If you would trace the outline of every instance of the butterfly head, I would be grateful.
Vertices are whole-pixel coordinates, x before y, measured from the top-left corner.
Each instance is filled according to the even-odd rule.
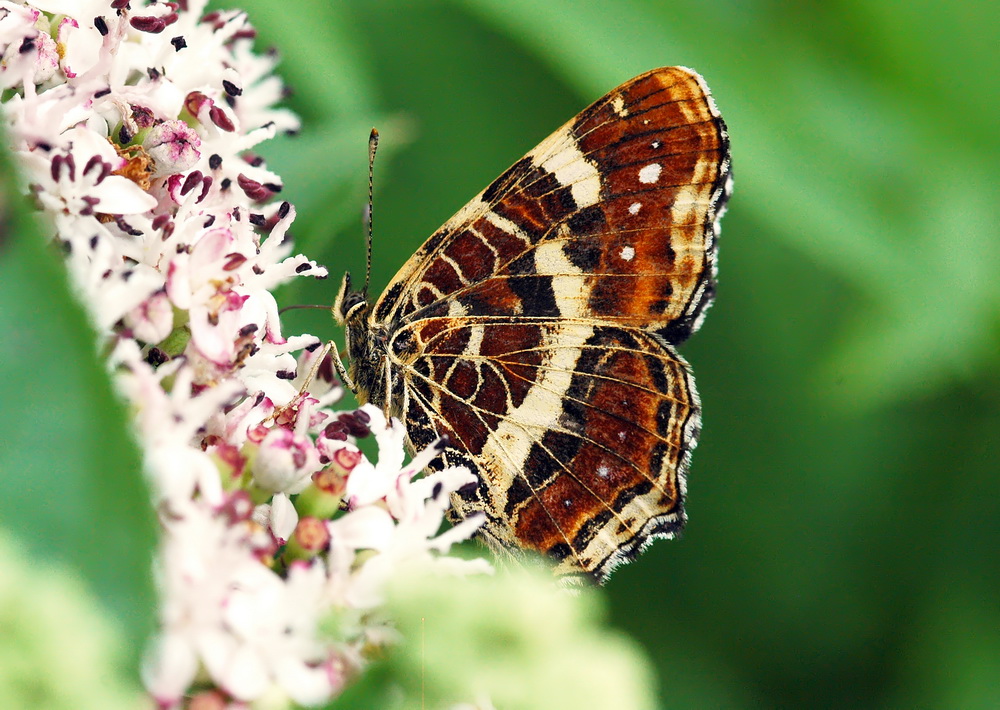
[[[351,278],[350,273],[345,273],[341,286],[336,297],[332,308],[333,316],[338,325],[343,326],[364,318],[368,309],[367,295],[362,291],[352,290],[351,285]]]
[[[370,402],[381,407],[386,406],[391,387],[388,378],[385,328],[369,322],[369,305],[365,291],[352,289],[350,274],[345,274],[343,281],[332,308],[334,320],[345,329],[346,351],[349,359],[347,380],[361,403]]]

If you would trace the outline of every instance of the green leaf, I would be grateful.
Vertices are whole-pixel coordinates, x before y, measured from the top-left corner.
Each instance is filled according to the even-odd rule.
[[[0,222],[0,340],[0,399],[6,408],[4,444],[0,449],[0,525],[10,531],[33,558],[58,560],[78,572],[130,640],[132,666],[137,667],[143,643],[152,628],[151,552],[155,538],[154,516],[143,477],[140,456],[130,434],[130,422],[96,351],[97,338],[67,283],[67,276],[54,247],[45,241],[11,182],[10,157],[4,152],[0,168],[3,184]]]

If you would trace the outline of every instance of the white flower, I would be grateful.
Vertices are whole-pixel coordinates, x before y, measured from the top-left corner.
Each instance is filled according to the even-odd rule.
[[[38,30],[45,24],[40,12],[36,9],[5,2],[0,7],[0,44],[3,48],[2,57],[0,61],[0,87],[5,88],[14,87],[20,84],[40,84],[49,80],[58,71],[59,59],[58,50],[55,40],[47,34]]]
[[[262,566],[244,568],[234,583],[221,615],[228,634],[220,634],[206,649],[205,663],[213,677],[218,679],[222,687],[240,700],[251,700],[260,696],[274,683],[285,689],[291,699],[302,704],[316,704],[330,697],[335,688],[334,676],[329,667],[333,662],[332,652],[316,637],[326,582],[326,572],[321,562],[310,565],[298,564],[291,566],[287,579],[282,580]]]
[[[269,529],[276,540],[280,544],[285,544],[293,533],[299,520],[297,510],[286,493],[277,493],[271,500],[271,505],[261,505],[255,513],[254,519]]]
[[[122,340],[113,354],[112,363],[122,366],[117,383],[128,399],[137,405],[136,423],[146,451],[147,460],[153,474],[152,481],[156,498],[170,508],[182,507],[195,493],[211,504],[220,504],[223,497],[218,466],[206,452],[190,444],[209,418],[239,394],[239,383],[229,382],[212,389],[193,394],[191,369],[184,367],[184,360],[178,360],[161,365],[156,371],[143,359],[135,341]],[[164,389],[163,380],[171,377],[175,378],[169,393]]]
[[[257,532],[245,525],[231,525],[203,504],[191,503],[173,510],[173,516],[164,521],[166,535],[159,580],[163,588],[162,632],[145,667],[144,676],[147,686],[157,701],[167,706],[179,701],[193,681],[201,662],[209,658],[217,661],[232,646],[231,633],[225,613],[229,601],[242,585],[250,584],[265,587],[281,583],[275,574],[261,565],[249,551],[256,546],[266,546],[262,531]]]
[[[124,315],[125,325],[131,330],[134,337],[139,341],[145,343],[158,343],[167,337],[173,330],[173,309],[169,300],[164,292],[157,292]]]
[[[258,486],[272,493],[279,492],[293,494],[301,492],[310,482],[310,476],[321,468],[320,458],[314,442],[309,438],[284,428],[275,428],[270,430],[261,443],[253,463],[253,475]]]
[[[370,427],[379,447],[379,457],[376,465],[363,461],[348,480],[346,498],[351,508],[372,503],[389,495],[394,487],[404,461],[403,443],[405,438],[405,431],[399,421],[394,419],[387,423],[381,410],[367,403],[360,410],[370,418],[371,423]]]
[[[127,215],[146,212],[156,206],[157,200],[129,179],[111,174],[125,166],[126,162],[106,139],[85,128],[76,127],[59,136],[65,147],[47,153],[41,148],[23,153],[20,157],[37,196],[45,210],[57,217],[57,226],[67,233],[73,233],[75,228],[86,229],[89,222],[96,221],[96,214]],[[80,223],[63,221],[67,218],[87,218]]]
[[[79,20],[65,16],[58,23],[57,40],[62,49],[61,67],[68,78],[75,78],[94,68],[99,59],[102,42],[100,32],[91,21]],[[97,11],[103,3],[75,3],[72,14],[82,17],[90,14],[79,5],[92,5]],[[62,5],[67,3],[49,3],[53,5]],[[64,14],[57,11],[53,14]]]
[[[357,550],[373,550],[379,553],[367,559],[359,569],[349,572],[342,568],[341,573],[351,575],[340,591],[348,605],[360,608],[379,605],[384,601],[384,593],[391,576],[414,566],[443,566],[453,573],[480,573],[493,571],[483,559],[469,561],[450,559],[439,565],[440,560],[433,553],[446,554],[454,543],[471,537],[484,521],[483,516],[472,516],[438,536],[448,506],[450,494],[477,479],[464,467],[448,468],[414,481],[413,477],[440,452],[436,445],[417,454],[409,466],[392,468],[401,459],[402,443],[398,421],[388,426],[377,408],[366,407],[379,448],[379,462],[374,466],[364,460],[353,468],[346,484],[353,512],[330,523],[331,545],[331,564],[351,559]],[[365,495],[350,497],[352,482],[369,478],[353,485]]]
[[[353,574],[343,594],[348,605],[362,608],[384,604],[386,587],[393,576],[415,568],[425,570],[437,567],[450,574],[471,574],[492,573],[492,567],[483,559],[466,560],[438,556],[430,553],[447,553],[453,544],[471,537],[484,521],[482,516],[471,516],[458,525],[436,537],[426,532],[433,527],[434,531],[440,527],[447,504],[442,508],[434,501],[428,501],[421,515],[415,516],[406,524],[401,523],[395,526],[389,539],[383,542],[378,554],[371,557]],[[469,481],[469,472],[459,470],[460,487]],[[458,488],[444,491],[445,497]],[[374,536],[375,529],[368,532]]]
[[[258,143],[299,125],[295,115],[273,105],[283,95],[272,58],[252,52],[252,29],[241,12],[206,12],[206,0],[175,3],[111,0],[37,0],[29,4],[0,0],[0,76],[6,132],[35,204],[48,217],[53,238],[65,246],[67,269],[101,337],[109,368],[132,413],[163,534],[157,568],[160,597],[159,627],[143,673],[146,688],[161,708],[180,708],[197,686],[236,702],[327,703],[367,662],[371,648],[397,639],[372,610],[380,604],[390,578],[415,564],[458,573],[488,570],[488,564],[447,558],[449,545],[472,534],[481,521],[473,519],[438,535],[450,494],[473,479],[463,468],[414,479],[438,452],[433,446],[404,467],[404,428],[374,407],[339,415],[328,410],[344,392],[316,335],[284,334],[272,289],[301,276],[325,277],[326,269],[293,250],[288,234],[296,213],[290,203],[273,201],[282,179],[250,153]],[[352,440],[372,430],[380,451],[374,463],[362,455]],[[343,619],[334,639],[319,631],[330,619]]]
[[[152,177],[159,177],[182,172],[194,166],[201,157],[199,150],[202,141],[197,133],[181,120],[168,120],[155,125],[147,134],[142,143],[143,147],[156,164]]]

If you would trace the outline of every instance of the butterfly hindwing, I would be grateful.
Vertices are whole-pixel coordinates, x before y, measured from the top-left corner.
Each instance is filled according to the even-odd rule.
[[[487,539],[542,552],[561,560],[562,572],[586,572],[601,577],[648,538],[671,535],[684,521],[682,501],[688,462],[697,437],[699,421],[698,399],[686,363],[656,335],[637,329],[577,321],[495,318],[429,319],[414,325],[422,352],[408,366],[406,418],[437,421],[436,432],[450,437],[457,453],[445,452],[446,463],[470,465],[481,481],[476,492],[455,501],[458,518],[483,509],[488,519],[483,529]],[[430,441],[413,441],[418,448]]]

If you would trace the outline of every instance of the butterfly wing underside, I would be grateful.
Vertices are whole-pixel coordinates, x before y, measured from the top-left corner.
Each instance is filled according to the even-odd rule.
[[[402,268],[373,309],[373,321],[387,327],[403,380],[402,401],[394,403],[406,420],[412,446],[419,449],[445,433],[456,443],[437,465],[467,464],[481,482],[453,497],[455,518],[484,511],[483,537],[495,547],[536,549],[559,560],[559,572],[588,574],[600,581],[654,538],[674,534],[684,523],[685,476],[701,423],[698,399],[688,366],[672,348],[697,329],[714,294],[717,225],[730,190],[727,130],[699,75],[676,67],[654,70],[628,81],[591,105],[510,168],[438,230]]]

